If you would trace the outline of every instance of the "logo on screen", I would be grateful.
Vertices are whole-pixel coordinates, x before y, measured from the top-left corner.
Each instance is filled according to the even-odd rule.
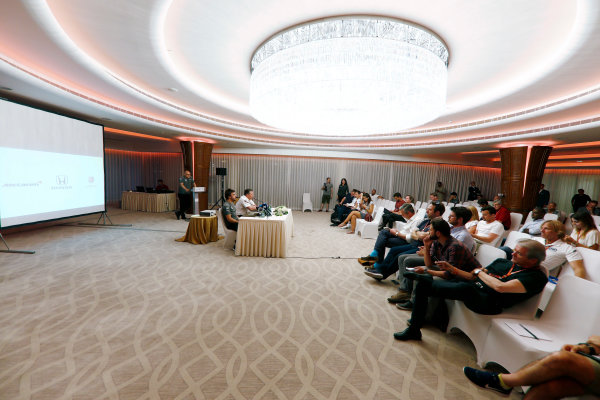
[[[66,175],[57,175],[56,178],[56,183],[59,185],[66,185],[68,182],[68,176]]]

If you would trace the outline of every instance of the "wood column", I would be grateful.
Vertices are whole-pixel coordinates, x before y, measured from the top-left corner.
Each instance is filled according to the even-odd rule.
[[[553,148],[546,146],[533,146],[531,147],[519,147],[500,149],[501,163],[501,185],[502,191],[505,195],[505,205],[510,211],[522,213],[525,217],[530,210],[534,207],[538,192],[541,184],[546,163]]]
[[[196,186],[201,187],[206,187],[205,192],[199,193],[199,203],[200,211],[208,209],[208,190],[210,166],[213,145],[209,143],[199,142],[193,142],[193,175]]]

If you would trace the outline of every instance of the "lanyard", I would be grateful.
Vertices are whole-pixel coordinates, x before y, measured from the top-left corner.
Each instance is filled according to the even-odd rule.
[[[515,268],[516,263],[513,263],[510,269],[506,274],[501,276],[499,275],[489,273],[487,274],[498,279],[503,279],[514,274],[524,271],[522,269],[517,271],[513,272],[514,266]]]

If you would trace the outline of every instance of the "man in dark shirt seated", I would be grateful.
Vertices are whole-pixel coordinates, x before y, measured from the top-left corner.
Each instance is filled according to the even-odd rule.
[[[466,272],[444,261],[434,262],[438,267],[454,276],[454,280],[434,280],[429,270],[422,274],[406,272],[404,276],[417,280],[413,310],[411,315],[409,328],[394,334],[396,340],[421,340],[421,327],[423,326],[428,305],[429,297],[436,297],[459,300],[463,301],[468,308],[477,313],[490,315],[502,313],[502,309],[510,307],[531,297],[541,292],[547,283],[547,277],[544,271],[540,268],[540,264],[545,258],[545,246],[535,240],[527,239],[519,242],[516,246],[512,256],[512,261],[500,258],[495,260],[485,269],[475,269],[471,272]]]
[[[164,183],[162,179],[158,179],[157,184],[155,189],[157,193],[165,192],[169,190],[169,187],[165,184]]]
[[[231,230],[238,231],[238,217],[236,211],[235,203],[237,198],[236,192],[230,188],[225,191],[224,195],[226,199],[222,209],[222,214],[226,227]]]
[[[338,226],[339,223],[345,219],[352,210],[352,205],[354,201],[357,196],[357,190],[353,188],[350,192],[345,195],[339,203],[335,205],[334,210],[332,214],[331,221],[331,226]]]
[[[401,193],[398,192],[393,195],[395,202],[395,208],[392,212],[384,208],[383,212],[384,212],[380,223],[378,228],[380,232],[385,226],[392,228],[395,221],[407,222],[406,221],[400,212],[400,208],[405,202],[402,197]]]

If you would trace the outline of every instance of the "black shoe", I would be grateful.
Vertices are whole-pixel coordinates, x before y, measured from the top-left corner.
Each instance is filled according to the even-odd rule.
[[[375,269],[373,268],[369,268],[364,270],[364,273],[368,276],[379,281],[383,279],[383,275]]]
[[[433,281],[433,276],[427,273],[420,274],[410,271],[405,271],[403,275],[405,279],[406,278],[414,280],[423,281]]]
[[[187,221],[187,219],[185,213],[180,213],[181,218],[185,221]]]
[[[398,308],[402,310],[411,311],[413,310],[413,305],[412,301],[409,300],[401,303],[397,303],[396,306]]]
[[[468,367],[464,367],[463,371],[466,377],[473,383],[483,388],[490,389],[500,393],[507,396],[511,393],[512,389],[513,388],[505,389],[501,386],[498,375],[494,373],[482,370],[479,370]]]
[[[175,214],[178,221],[180,218],[180,216],[179,211],[174,211]]]
[[[403,331],[394,333],[394,338],[397,340],[405,341],[410,340],[421,340],[422,336],[420,330],[416,329],[412,329],[410,326]]]
[[[339,221],[338,223],[335,222],[330,224],[331,227],[335,227],[339,225]]]

